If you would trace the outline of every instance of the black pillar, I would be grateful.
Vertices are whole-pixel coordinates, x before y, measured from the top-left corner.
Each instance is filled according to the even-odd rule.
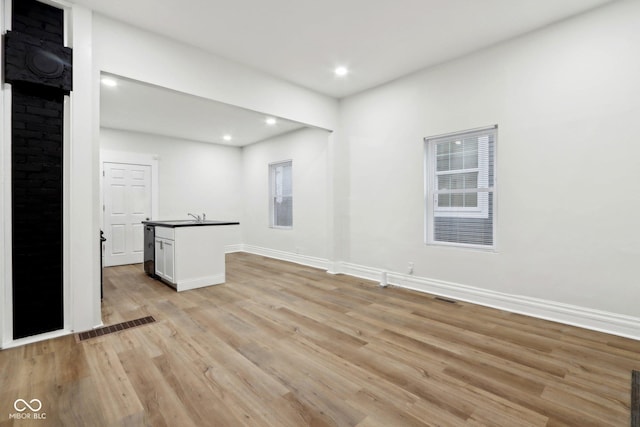
[[[5,80],[12,85],[11,132],[12,248],[13,302],[13,339],[61,329],[64,325],[63,308],[63,153],[64,97],[71,89],[71,50],[63,47],[64,27],[63,10],[32,0],[13,0],[12,30],[5,35]]]

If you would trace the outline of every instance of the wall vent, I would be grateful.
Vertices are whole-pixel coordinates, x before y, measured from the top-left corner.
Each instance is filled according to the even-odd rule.
[[[442,297],[437,296],[433,298],[435,299],[434,300],[451,304],[457,304],[457,301],[450,299]]]

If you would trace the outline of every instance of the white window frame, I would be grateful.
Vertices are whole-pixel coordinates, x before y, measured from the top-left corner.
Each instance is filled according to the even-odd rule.
[[[428,139],[428,147],[431,161],[430,168],[434,173],[431,177],[431,189],[433,193],[434,217],[447,217],[454,214],[458,217],[487,219],[489,214],[488,191],[482,190],[489,190],[488,184],[489,172],[489,162],[487,157],[479,155],[482,152],[488,152],[489,146],[488,140],[478,142],[478,166],[474,168],[458,169],[446,171],[438,172],[436,167],[437,159],[437,145],[441,143],[446,143],[464,138],[468,134],[454,134],[450,137],[432,138]],[[450,175],[454,175],[478,172],[478,186],[474,189],[437,190],[438,176]],[[447,195],[462,193],[477,193],[477,207],[442,207],[438,206],[438,196],[441,194]]]
[[[497,174],[496,168],[497,150],[497,125],[428,137],[424,138],[425,156],[425,207],[426,211],[425,220],[425,244],[473,248],[489,250],[496,250],[496,196]],[[437,144],[459,140],[466,137],[493,133],[493,185],[489,187],[489,156],[481,156],[480,152],[489,152],[489,141],[479,141],[478,150],[478,167],[451,171],[437,172]],[[492,245],[482,245],[435,240],[434,226],[435,218],[442,217],[449,217],[487,219],[489,215],[489,193],[493,194],[492,237]],[[437,190],[438,176],[448,174],[461,174],[469,172],[478,172],[478,184],[476,189]],[[477,207],[438,207],[438,194],[459,194],[461,193],[476,193],[478,202]]]
[[[270,213],[269,218],[269,227],[276,229],[293,229],[293,169],[292,160],[285,160],[272,163],[269,164],[269,209]],[[276,200],[279,197],[291,197],[291,212],[292,222],[290,226],[279,225],[275,224],[276,220],[276,212],[275,214]],[[277,186],[276,171],[279,166],[289,166],[291,173],[291,194],[277,194]]]

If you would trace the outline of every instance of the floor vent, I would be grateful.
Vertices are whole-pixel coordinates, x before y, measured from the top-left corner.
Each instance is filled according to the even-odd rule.
[[[631,427],[640,427],[640,371],[633,370],[632,373],[631,396]]]
[[[146,317],[132,320],[108,326],[103,327],[88,331],[76,334],[76,341],[80,342],[88,339],[106,335],[116,332],[151,323],[155,322],[155,320],[151,315]]]
[[[434,297],[434,300],[451,304],[457,304],[457,301],[449,299],[442,297]]]

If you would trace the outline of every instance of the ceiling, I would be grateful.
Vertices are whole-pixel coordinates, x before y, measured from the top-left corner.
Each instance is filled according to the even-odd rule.
[[[426,67],[435,65],[534,30],[612,1],[605,0],[248,0],[70,0],[113,18],[153,32],[165,35],[326,95],[341,98],[378,85]],[[351,72],[343,78],[335,77],[332,70],[339,65],[346,65]]]
[[[207,99],[128,79],[103,73],[102,77],[109,77],[117,82],[117,86],[101,85],[100,106],[100,126],[104,127],[160,135],[188,140],[235,146],[243,146],[302,128],[303,124],[278,118],[274,125],[266,124],[267,115]],[[224,135],[231,135],[231,141],[224,140]]]
[[[551,24],[615,0],[235,0],[70,0],[110,17],[150,31],[167,36],[328,96],[342,98],[395,79],[423,68],[436,65]],[[279,119],[277,126],[266,126],[262,114],[135,81],[120,78],[118,87],[101,87],[101,126],[219,144],[242,146],[300,128],[302,124]],[[337,78],[332,71],[339,65],[348,67],[349,74]],[[233,136],[230,142],[221,138],[226,134]]]

